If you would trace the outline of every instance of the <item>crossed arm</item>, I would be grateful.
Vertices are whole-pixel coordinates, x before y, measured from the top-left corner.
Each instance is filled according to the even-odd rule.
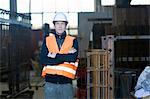
[[[73,47],[69,52],[68,54],[64,54],[54,53],[49,53],[45,43],[45,40],[43,43],[41,52],[40,56],[41,60],[41,64],[44,65],[54,65],[59,64],[65,62],[75,62],[78,56],[78,43],[76,39],[74,41]]]

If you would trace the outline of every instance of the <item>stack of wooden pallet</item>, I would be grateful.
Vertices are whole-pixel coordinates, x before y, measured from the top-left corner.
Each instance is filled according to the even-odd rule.
[[[108,63],[109,56],[108,51],[104,50],[96,49],[92,49],[92,50],[87,52],[87,99],[112,99],[112,95],[111,92],[112,94],[110,87],[111,83],[110,78],[110,67]]]

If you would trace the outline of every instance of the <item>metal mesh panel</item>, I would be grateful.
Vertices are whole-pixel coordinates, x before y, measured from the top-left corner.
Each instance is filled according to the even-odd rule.
[[[0,53],[1,57],[0,58],[0,63],[1,81],[5,81],[8,82],[10,94],[14,94],[22,90],[27,87],[28,87],[29,82],[29,74],[28,69],[29,65],[29,61],[31,53],[31,47],[30,42],[31,44],[30,35],[30,29],[19,25],[11,24],[12,25],[1,24],[0,39],[1,40]]]

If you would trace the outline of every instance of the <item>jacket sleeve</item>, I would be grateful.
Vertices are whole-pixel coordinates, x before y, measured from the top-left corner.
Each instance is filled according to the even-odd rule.
[[[55,58],[62,61],[63,62],[75,62],[78,56],[78,43],[77,39],[74,39],[73,43],[73,47],[77,50],[75,53],[63,54],[57,54]]]

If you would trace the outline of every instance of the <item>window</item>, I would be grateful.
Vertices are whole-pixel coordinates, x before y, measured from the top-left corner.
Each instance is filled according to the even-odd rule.
[[[54,27],[52,22],[53,20],[53,18],[56,12],[64,12],[66,15],[68,19],[69,23],[67,28],[68,30],[68,32],[72,32],[74,35],[77,31],[78,23],[78,12],[94,12],[94,0],[89,0],[87,3],[87,0],[30,0],[32,1],[31,4],[31,13],[33,13],[31,17],[32,17],[32,21],[31,21],[33,26],[32,28],[38,27],[38,28],[42,27],[42,24],[46,23],[50,24],[50,28],[53,29]],[[36,17],[40,17],[41,18],[36,18]],[[41,14],[41,16],[38,15]]]
[[[9,5],[10,7],[9,2],[10,0],[0,0],[0,9],[9,10],[10,10],[10,8]]]

